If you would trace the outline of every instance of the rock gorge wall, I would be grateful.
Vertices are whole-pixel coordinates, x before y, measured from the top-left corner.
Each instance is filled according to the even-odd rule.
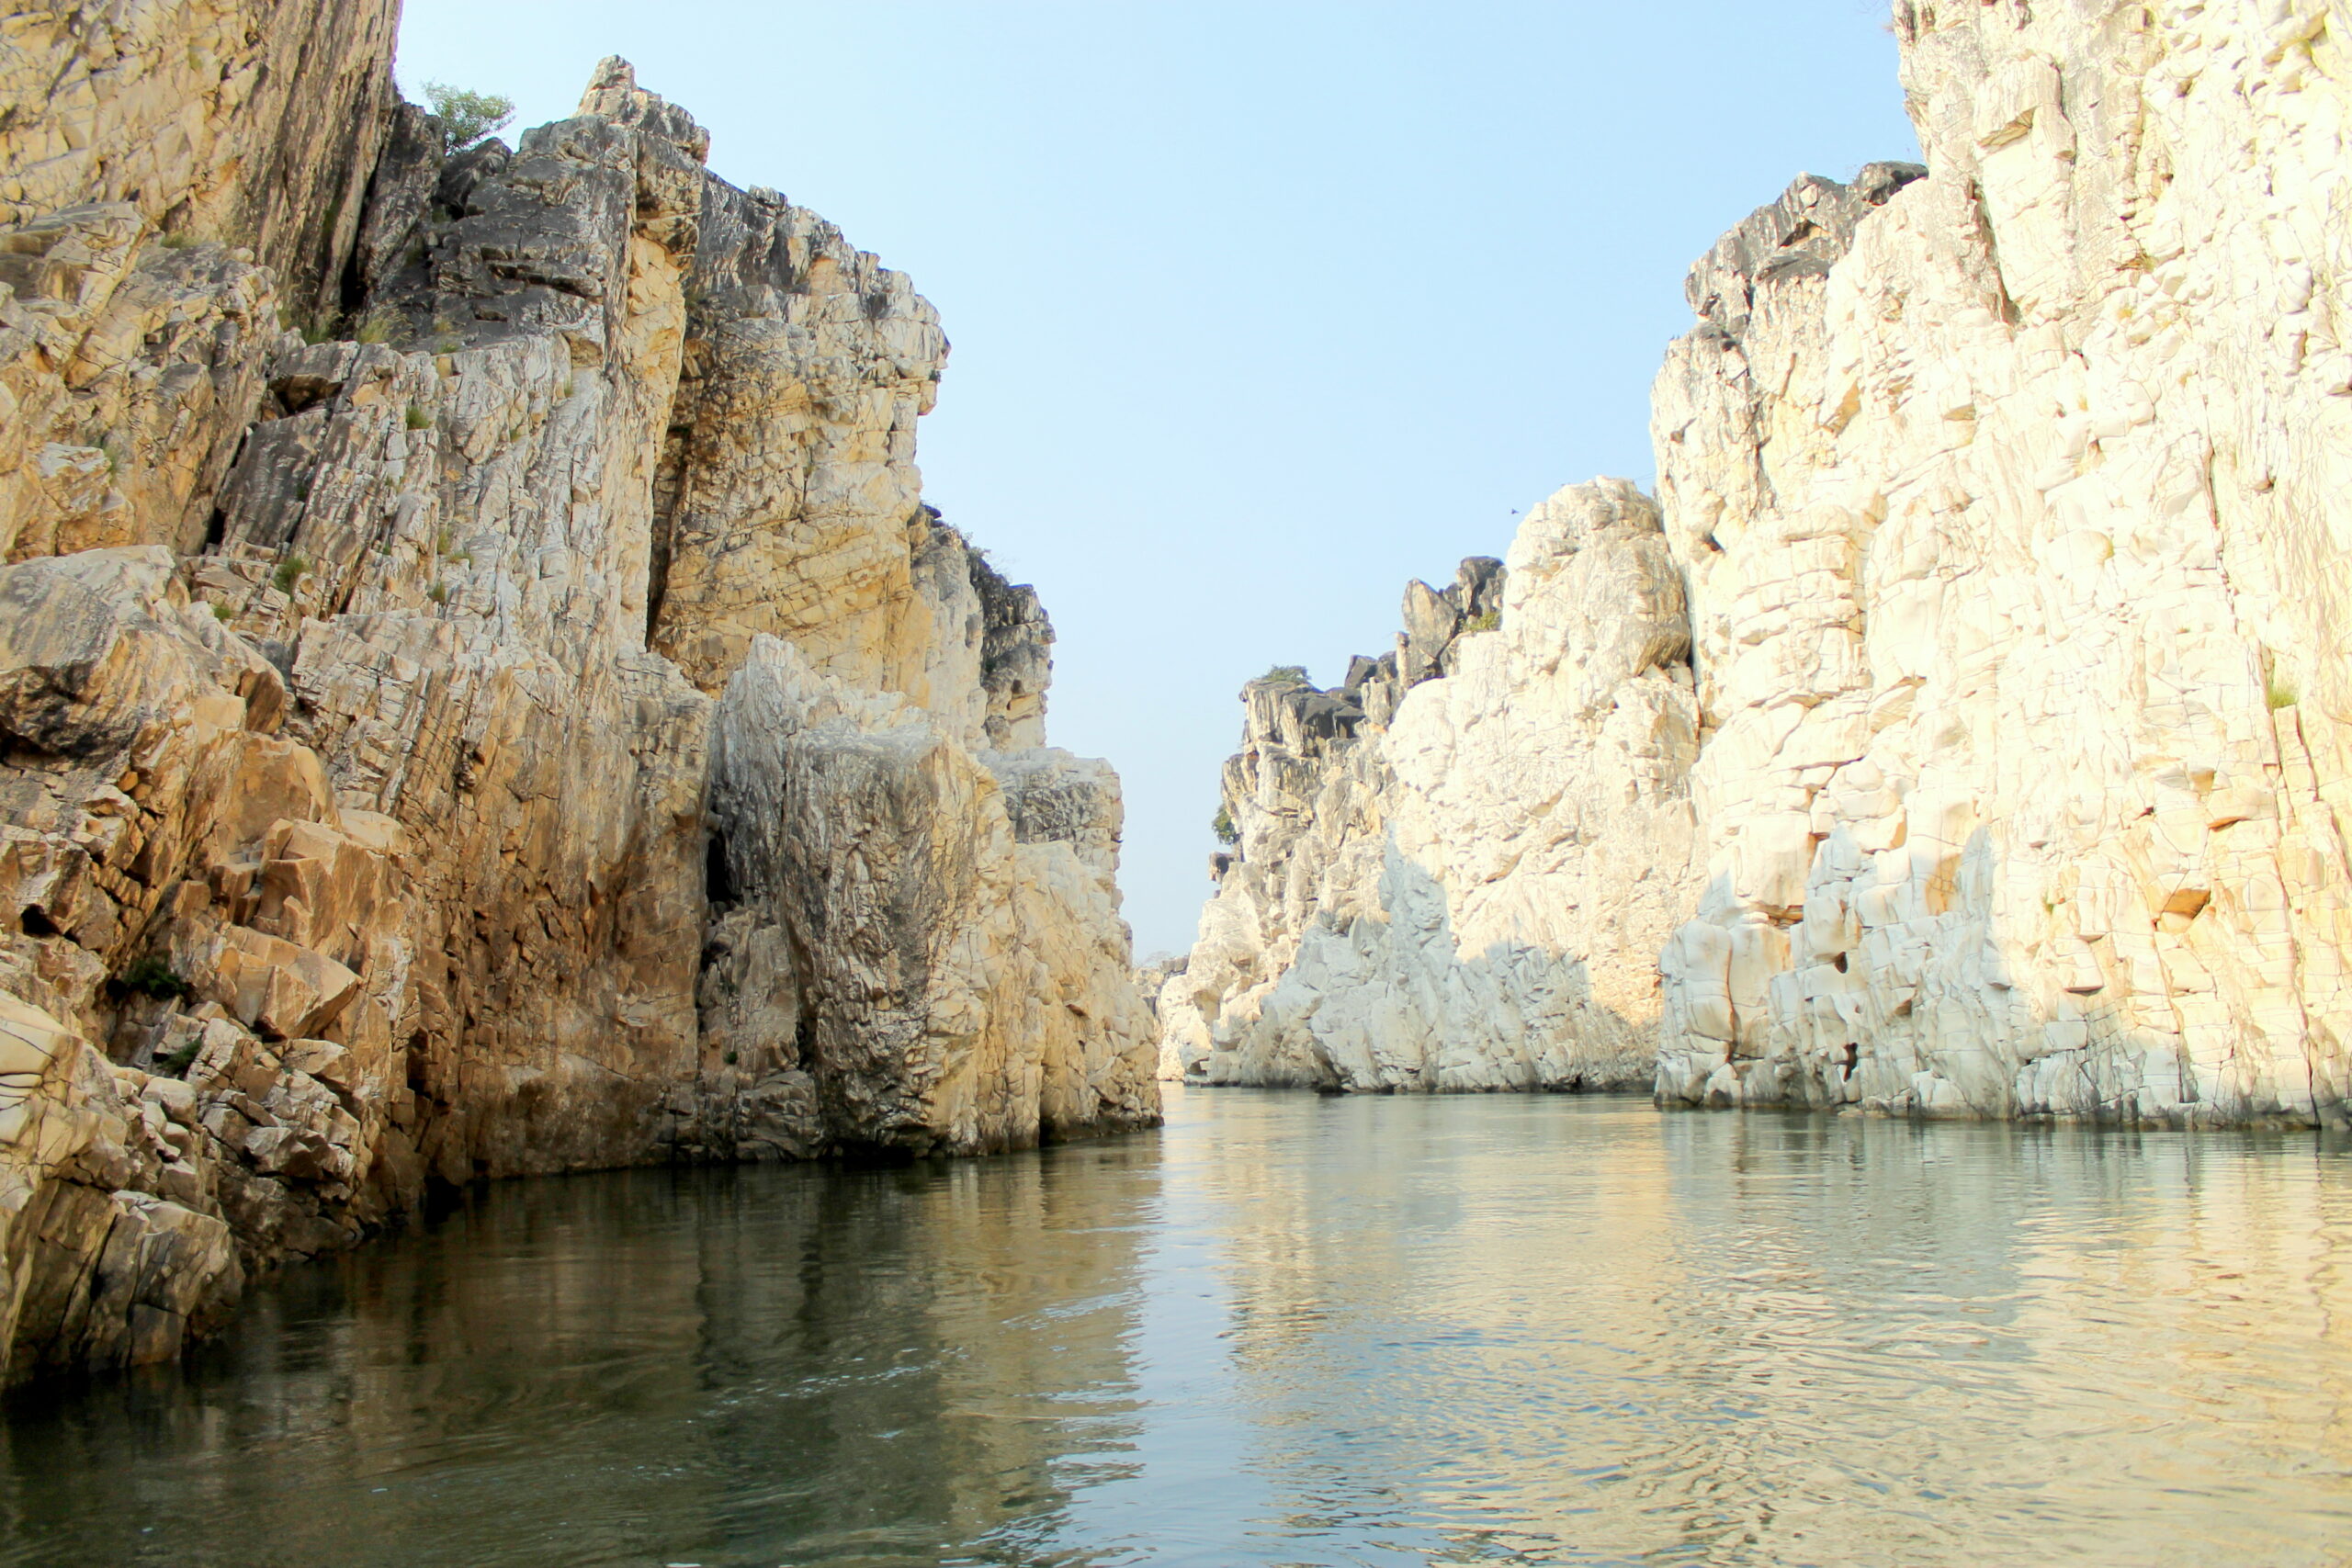
[[[1906,89],[1933,173],[1857,225],[1850,252],[1826,273],[1774,289],[1742,321],[1722,307],[1670,355],[1657,397],[1660,484],[1686,559],[1716,741],[1700,765],[1712,877],[1696,919],[1669,951],[1661,1091],[1681,1099],[1868,1102],[1996,1114],[2051,1112],[2193,1122],[2335,1116],[2345,1089],[2344,661],[2345,467],[2352,424],[2344,143],[2352,13],[2336,5],[1912,6],[1899,13]]]
[[[1653,396],[1663,556],[1681,604],[1638,597],[1629,634],[1569,639],[1507,600],[1499,625],[1331,761],[1300,755],[1261,692],[1226,792],[1242,837],[1188,966],[1161,993],[1166,1069],[1219,1079],[1462,1088],[1579,1076],[1522,1062],[1617,1058],[1630,1032],[1656,1047],[1657,1095],[1672,1103],[1849,1105],[1924,1114],[2063,1115],[2174,1123],[2343,1121],[2351,880],[2342,832],[2352,687],[2344,638],[2352,453],[2352,214],[2344,136],[2352,97],[2352,10],[2337,0],[1905,2],[1894,11],[1907,99],[1928,166],[1872,165],[1850,186],[1807,177],[1724,239],[1690,278],[1698,327],[1672,348]],[[1347,1016],[1377,1017],[1387,1038],[1429,1038],[1428,1002],[1478,998],[1497,951],[1483,912],[1520,896],[1531,822],[1539,865],[1613,829],[1631,837],[1668,915],[1578,924],[1591,893],[1553,886],[1510,931],[1518,966],[1589,983],[1657,965],[1641,1002],[1540,1014],[1521,1050],[1474,1045],[1436,1077],[1360,1068]],[[1611,725],[1660,739],[1573,775],[1430,747],[1469,716],[1528,747],[1596,745]],[[1598,691],[1657,622],[1689,639],[1687,730],[1662,723],[1670,673],[1579,711],[1562,690]],[[1460,826],[1483,853],[1409,827],[1436,799],[1497,795]],[[1553,512],[1532,516],[1512,559],[1544,558]]]
[[[1151,1050],[1114,886],[1121,806],[1112,772],[1043,746],[1051,628],[1031,591],[1004,582],[920,498],[913,429],[933,402],[947,347],[929,304],[811,212],[708,174],[700,128],[607,61],[571,119],[451,153],[436,122],[391,94],[388,2],[46,11],[14,19],[0,134],[0,1335],[7,1371],[164,1357],[225,1310],[251,1269],[343,1245],[408,1211],[429,1183],[646,1161],[984,1151],[1157,1120]]]
[[[1413,584],[1394,652],[1355,661],[1345,685],[1329,694],[1283,676],[1250,682],[1244,750],[1226,764],[1223,796],[1236,839],[1187,964],[1159,986],[1163,1075],[1206,1082],[1307,1085],[1357,1089],[1624,1089],[1650,1082],[1658,1006],[1652,962],[1641,948],[1669,934],[1694,845],[1684,782],[1699,739],[1683,600],[1654,504],[1626,484],[1604,483],[1565,491],[1531,513],[1506,561],[1471,559],[1445,591]]]

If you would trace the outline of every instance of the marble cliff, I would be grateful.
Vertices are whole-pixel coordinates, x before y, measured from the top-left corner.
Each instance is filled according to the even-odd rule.
[[[607,61],[571,119],[464,149],[390,87],[393,0],[191,0],[173,6],[37,9],[0,26],[0,1325],[6,1372],[165,1357],[223,1312],[253,1269],[341,1246],[407,1211],[430,1183],[658,1160],[984,1151],[1157,1120],[1151,1043],[1114,882],[1122,810],[1114,773],[1043,744],[1050,623],[921,500],[913,442],[947,352],[932,307],[813,212],[711,175],[696,123]]]
[[[1188,964],[1159,989],[1163,1073],[1215,1081],[1434,1089],[1651,1083],[1664,1103],[1843,1106],[1925,1114],[2083,1117],[2178,1124],[2343,1122],[2352,1023],[2352,871],[2337,814],[2352,797],[2352,661],[2345,649],[2352,537],[2352,9],[2338,0],[1904,0],[1893,18],[1926,166],[1872,164],[1849,185],[1806,176],[1725,236],[1690,276],[1696,326],[1671,348],[1653,395],[1657,500],[1615,482],[1565,491],[1530,515],[1501,570],[1473,562],[1453,591],[1411,590],[1398,650],[1332,691],[1260,682],[1223,794],[1237,835]]]
[[[1684,781],[1698,738],[1681,585],[1669,563],[1656,506],[1628,484],[1600,484],[1565,491],[1531,513],[1506,561],[1474,558],[1443,591],[1414,583],[1396,649],[1376,660],[1359,657],[1341,688],[1322,693],[1283,671],[1248,686],[1245,747],[1224,769],[1224,808],[1236,840],[1186,966],[1159,987],[1164,1072],[1197,1080],[1411,1089],[1631,1088],[1650,1081],[1657,1009],[1653,951],[1669,934],[1693,840]]]

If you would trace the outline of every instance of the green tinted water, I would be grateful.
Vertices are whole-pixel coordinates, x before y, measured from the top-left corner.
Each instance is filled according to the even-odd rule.
[[[2311,1137],[2146,1134],[1654,1111],[1643,1101],[1521,1098],[1346,1100],[1200,1090],[1172,1098],[1165,1133],[993,1160],[884,1171],[804,1168],[625,1174],[500,1185],[433,1226],[266,1287],[232,1333],[186,1369],[18,1393],[0,1430],[0,1563],[174,1565],[641,1565],[1683,1563],[2338,1563],[2352,1558],[2352,1157]]]

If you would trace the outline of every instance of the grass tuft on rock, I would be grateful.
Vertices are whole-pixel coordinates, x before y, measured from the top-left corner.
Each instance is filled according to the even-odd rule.
[[[391,343],[401,324],[401,314],[389,307],[379,306],[370,309],[360,317],[354,330],[354,341],[368,344],[382,344]]]

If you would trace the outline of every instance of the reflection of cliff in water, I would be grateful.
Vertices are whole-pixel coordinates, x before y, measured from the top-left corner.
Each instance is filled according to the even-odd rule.
[[[1567,1497],[1594,1442],[1566,1412],[1627,1376],[1625,1323],[1609,1309],[1577,1310],[1582,1292],[1663,1300],[1683,1285],[1673,1246],[1671,1179],[1648,1105],[1624,1099],[1568,1105],[1555,1097],[1321,1097],[1307,1118],[1296,1098],[1208,1090],[1222,1138],[1253,1157],[1173,1161],[1170,1199],[1215,1214],[1230,1310],[1234,1396],[1248,1456],[1238,1467],[1266,1479],[1283,1536],[1339,1552],[1371,1538],[1434,1562],[1545,1562],[1586,1536],[1556,1528],[1590,1503]]]
[[[1170,1201],[1215,1215],[1230,1306],[1239,1468],[1267,1482],[1288,1545],[1413,1540],[1435,1562],[1634,1561],[1981,1562],[2059,1560],[2185,1562],[2234,1540],[2252,1562],[2335,1562],[2352,1516],[2335,1537],[2313,1512],[2352,1462],[2352,1320],[2335,1253],[2352,1229],[2352,1189],[2341,1153],[2298,1137],[2169,1134],[1775,1114],[1657,1116],[1636,1101],[1327,1098],[1305,1122],[1298,1100],[1213,1091],[1221,1138],[1254,1156],[1171,1160]]]
[[[2050,1562],[2341,1566],[2352,1543],[2352,1148],[2339,1140],[1804,1116],[1658,1114],[1645,1100],[1555,1096],[1330,1096],[1175,1089],[1161,1134],[957,1166],[856,1171],[807,1166],[560,1179],[493,1189],[428,1233],[289,1279],[190,1371],[19,1392],[0,1437],[0,1564],[174,1568],[1283,1568],[1319,1564],[1900,1562],[1909,1568]]]
[[[288,1277],[227,1340],[180,1373],[147,1373],[135,1388],[21,1393],[0,1432],[0,1561],[147,1562],[140,1546],[167,1539],[170,1563],[515,1563],[1042,1562],[1061,1514],[1081,1450],[1116,1463],[1132,1402],[1133,1213],[1155,1187],[1153,1145],[1140,1140],[964,1165],[845,1172],[800,1167],[619,1174],[495,1187],[422,1236]],[[127,1454],[168,1455],[161,1474],[125,1466]]]

